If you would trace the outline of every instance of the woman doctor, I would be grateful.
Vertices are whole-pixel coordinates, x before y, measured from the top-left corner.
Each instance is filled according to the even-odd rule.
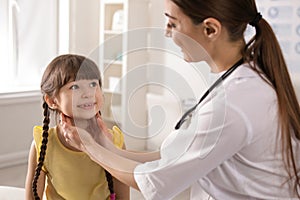
[[[70,125],[66,119],[63,123],[66,140],[72,145],[86,152],[96,162],[102,166],[115,177],[130,186],[140,190],[146,199],[170,199],[188,187],[191,187],[191,199],[199,199],[199,192],[202,187],[213,199],[295,199],[300,197],[300,178],[299,174],[300,164],[300,112],[298,103],[279,44],[270,26],[257,10],[255,0],[165,0],[165,14],[169,20],[166,29],[166,35],[172,38],[181,49],[187,62],[207,61],[211,68],[211,75],[216,78],[211,87],[201,99],[177,124],[173,133],[168,136],[162,145],[160,152],[152,153],[135,153],[116,149],[103,138],[102,143],[98,144],[84,131]],[[248,23],[256,29],[255,37],[246,44],[243,35]],[[210,59],[197,49],[195,43],[205,50]],[[102,131],[107,131],[100,117],[98,122]],[[185,121],[192,115],[189,124]]]

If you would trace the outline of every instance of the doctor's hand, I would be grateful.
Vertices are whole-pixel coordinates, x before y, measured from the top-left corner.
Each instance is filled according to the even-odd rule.
[[[61,120],[60,125],[61,125],[61,129],[66,142],[73,147],[80,151],[86,152],[87,149],[85,148],[89,145],[94,145],[96,142],[89,132],[88,131],[78,127],[74,126],[72,122],[72,119],[68,117],[63,114],[60,115]]]
[[[111,141],[113,141],[113,137],[103,120],[100,114],[98,114],[100,113],[96,114],[96,126],[98,126],[92,129],[94,130],[96,129],[97,131],[97,127],[99,129],[100,133],[98,133],[100,137],[100,141],[101,140],[101,136],[105,136]]]
[[[86,152],[87,145],[88,146],[92,146],[96,144],[97,143],[103,146],[108,147],[113,143],[111,143],[112,139],[112,134],[110,134],[108,129],[102,119],[100,115],[96,115],[95,118],[90,121],[89,126],[87,130],[77,127],[72,124],[71,119],[67,117],[62,114],[61,117],[61,125],[64,137],[65,137],[66,142],[78,150]]]

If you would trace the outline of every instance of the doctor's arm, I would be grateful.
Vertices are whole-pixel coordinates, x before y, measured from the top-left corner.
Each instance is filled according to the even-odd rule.
[[[78,149],[88,154],[90,158],[100,165],[109,172],[116,178],[127,185],[136,189],[139,190],[136,182],[134,178],[134,170],[136,166],[144,162],[160,159],[160,152],[132,152],[116,148],[109,140],[105,135],[100,133],[100,138],[101,144],[98,144],[91,136],[88,132],[82,129],[73,126],[68,123],[64,122],[62,127],[66,140],[69,144]],[[101,123],[100,126],[101,129]]]

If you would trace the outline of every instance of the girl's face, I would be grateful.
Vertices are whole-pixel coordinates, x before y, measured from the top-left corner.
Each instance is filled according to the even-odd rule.
[[[103,103],[103,98],[102,91],[99,84],[99,80],[95,79],[88,80],[82,79],[84,80],[78,80],[70,82],[63,86],[60,90],[58,96],[54,99],[57,106],[57,109],[67,116],[78,119],[91,119],[99,112],[101,107]]]
[[[165,0],[165,10],[166,8],[165,14],[167,18],[166,35],[168,37],[172,37],[173,41],[180,47],[186,61],[189,62],[195,62],[202,61],[204,56],[206,54],[202,46],[205,45],[203,36],[202,32],[203,28],[202,23],[195,25],[190,18],[183,13],[177,5],[170,0]]]

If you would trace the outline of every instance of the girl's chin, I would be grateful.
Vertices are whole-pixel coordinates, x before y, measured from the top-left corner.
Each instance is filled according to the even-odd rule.
[[[100,111],[97,111],[93,109],[94,110],[81,110],[75,111],[74,109],[73,113],[73,117],[77,119],[84,119],[82,120],[87,119],[85,120],[89,119],[90,119],[96,116],[96,114]]]
[[[92,114],[85,114],[75,115],[73,116],[74,120],[89,120],[95,118],[96,114],[94,113],[90,113]]]

